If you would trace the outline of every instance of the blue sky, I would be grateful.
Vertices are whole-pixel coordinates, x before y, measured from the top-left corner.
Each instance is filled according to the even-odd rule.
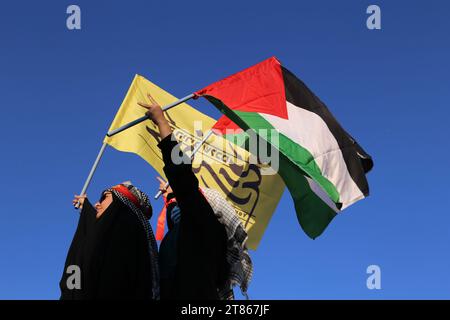
[[[0,189],[2,202],[0,209],[0,299],[54,299],[59,297],[58,285],[67,251],[76,226],[78,213],[70,206],[73,195],[79,192],[109,126],[135,73],[141,74],[170,92],[180,97],[273,55],[298,76],[325,102],[340,122],[374,158],[375,166],[369,177],[371,196],[347,209],[335,219],[320,238],[311,241],[300,229],[289,193],[285,192],[258,250],[252,253],[256,272],[248,294],[255,299],[439,299],[450,298],[449,146],[448,118],[450,54],[448,15],[450,4],[446,1],[305,1],[130,1],[25,1],[2,3],[0,15],[0,89],[1,126]],[[129,179],[152,195],[156,188],[155,171],[136,155],[123,153],[110,148],[106,152],[88,193],[95,199],[104,187]],[[366,8],[371,4],[379,4],[382,14],[382,30],[366,29]],[[75,3],[81,7],[81,30],[69,31],[66,27],[66,7]],[[381,290],[368,290],[366,268],[373,263],[381,267]],[[192,104],[213,117],[220,116],[211,104],[197,102]],[[153,205],[159,212],[160,202]]]

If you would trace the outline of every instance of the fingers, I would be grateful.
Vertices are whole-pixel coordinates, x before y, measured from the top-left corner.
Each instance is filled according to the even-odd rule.
[[[150,104],[145,103],[141,102],[138,102],[138,105],[147,109],[150,109],[154,107],[158,107],[159,105],[156,101],[149,92],[148,94],[147,92],[147,96],[150,102]]]
[[[158,176],[156,177],[158,181],[162,184],[165,184],[167,182],[165,180]]]
[[[138,105],[149,110],[152,106],[149,105],[145,103],[138,102]]]
[[[150,101],[153,105],[158,105],[158,104],[155,100],[150,93],[147,93],[147,96]]]
[[[160,183],[159,190],[164,193],[166,193],[169,187],[166,181],[163,179],[159,177],[156,178],[158,179]]]
[[[72,202],[75,206],[77,203],[83,204],[85,199],[86,199],[87,195],[74,195],[74,200],[73,198]]]
[[[145,113],[147,117],[148,117],[153,120],[154,115],[155,111],[155,108],[160,107],[157,105],[150,105],[145,103],[139,102],[138,101],[138,105],[146,109],[147,109],[146,113]]]

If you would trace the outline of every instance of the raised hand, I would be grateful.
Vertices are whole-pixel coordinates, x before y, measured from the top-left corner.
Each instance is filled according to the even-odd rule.
[[[165,118],[162,110],[160,105],[156,102],[152,96],[148,92],[147,96],[150,102],[151,103],[139,102],[138,101],[138,105],[139,105],[147,110],[146,114],[155,124],[159,125],[160,122],[165,120]]]
[[[159,189],[164,197],[167,197],[167,195],[173,192],[170,186],[165,187],[167,183],[161,177],[157,177],[157,178],[160,183]]]
[[[87,195],[85,194],[83,195],[75,195],[73,200],[72,202],[75,207],[77,203],[79,203],[79,207],[77,208],[82,209],[82,207],[86,198],[87,198]]]
[[[171,134],[172,130],[167,120],[164,115],[164,113],[160,105],[156,102],[152,96],[148,92],[147,96],[150,102],[150,104],[142,102],[138,102],[138,105],[146,109],[147,109],[146,115],[158,126],[160,133],[161,140],[163,139]]]

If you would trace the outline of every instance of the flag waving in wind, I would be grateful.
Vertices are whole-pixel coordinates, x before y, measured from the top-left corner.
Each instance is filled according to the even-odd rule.
[[[210,85],[196,92],[196,97],[204,97],[216,106],[227,117],[222,117],[215,126],[218,130],[238,126],[245,130],[251,129],[257,134],[260,129],[274,129],[278,134],[278,142],[272,142],[270,135],[266,139],[280,151],[279,173],[292,195],[300,224],[309,237],[314,238],[320,235],[339,211],[368,196],[369,192],[368,182],[365,175],[373,166],[372,159],[340,125],[322,101],[310,91],[302,81],[281,65],[276,58],[272,57],[256,65]]]
[[[192,163],[192,168],[198,179],[201,187],[214,189],[221,193],[235,209],[239,217],[245,225],[248,236],[247,244],[249,248],[256,249],[261,240],[284,190],[284,185],[282,179],[279,175],[266,176],[261,174],[261,167],[249,161],[250,154],[245,150],[233,144],[219,136],[214,136],[202,145]],[[145,121],[111,137],[105,137],[104,142],[118,150],[137,154],[150,164],[159,174],[164,177],[162,156],[158,144],[160,140],[157,126],[152,121]],[[182,151],[186,154],[190,154],[195,147],[201,142],[203,135],[214,125],[215,120],[193,108],[184,102],[180,107],[169,110],[165,113],[173,132],[174,137],[179,141]],[[110,132],[143,115],[143,108],[137,104],[141,101],[147,101],[151,95],[160,105],[167,105],[177,100],[174,96],[164,90],[140,75],[136,75],[110,127]],[[200,123],[202,127],[196,127],[195,122]]]

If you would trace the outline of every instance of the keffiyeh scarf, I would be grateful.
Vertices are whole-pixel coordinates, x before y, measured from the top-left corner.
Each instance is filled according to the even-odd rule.
[[[223,300],[234,300],[233,287],[238,284],[243,295],[248,299],[247,290],[253,274],[253,267],[252,262],[245,244],[248,237],[240,219],[236,214],[235,210],[219,192],[213,189],[205,188],[201,188],[201,190],[214,212],[219,221],[225,226],[227,237],[227,248],[226,259],[230,267],[229,275],[224,286],[218,289],[219,297]]]

